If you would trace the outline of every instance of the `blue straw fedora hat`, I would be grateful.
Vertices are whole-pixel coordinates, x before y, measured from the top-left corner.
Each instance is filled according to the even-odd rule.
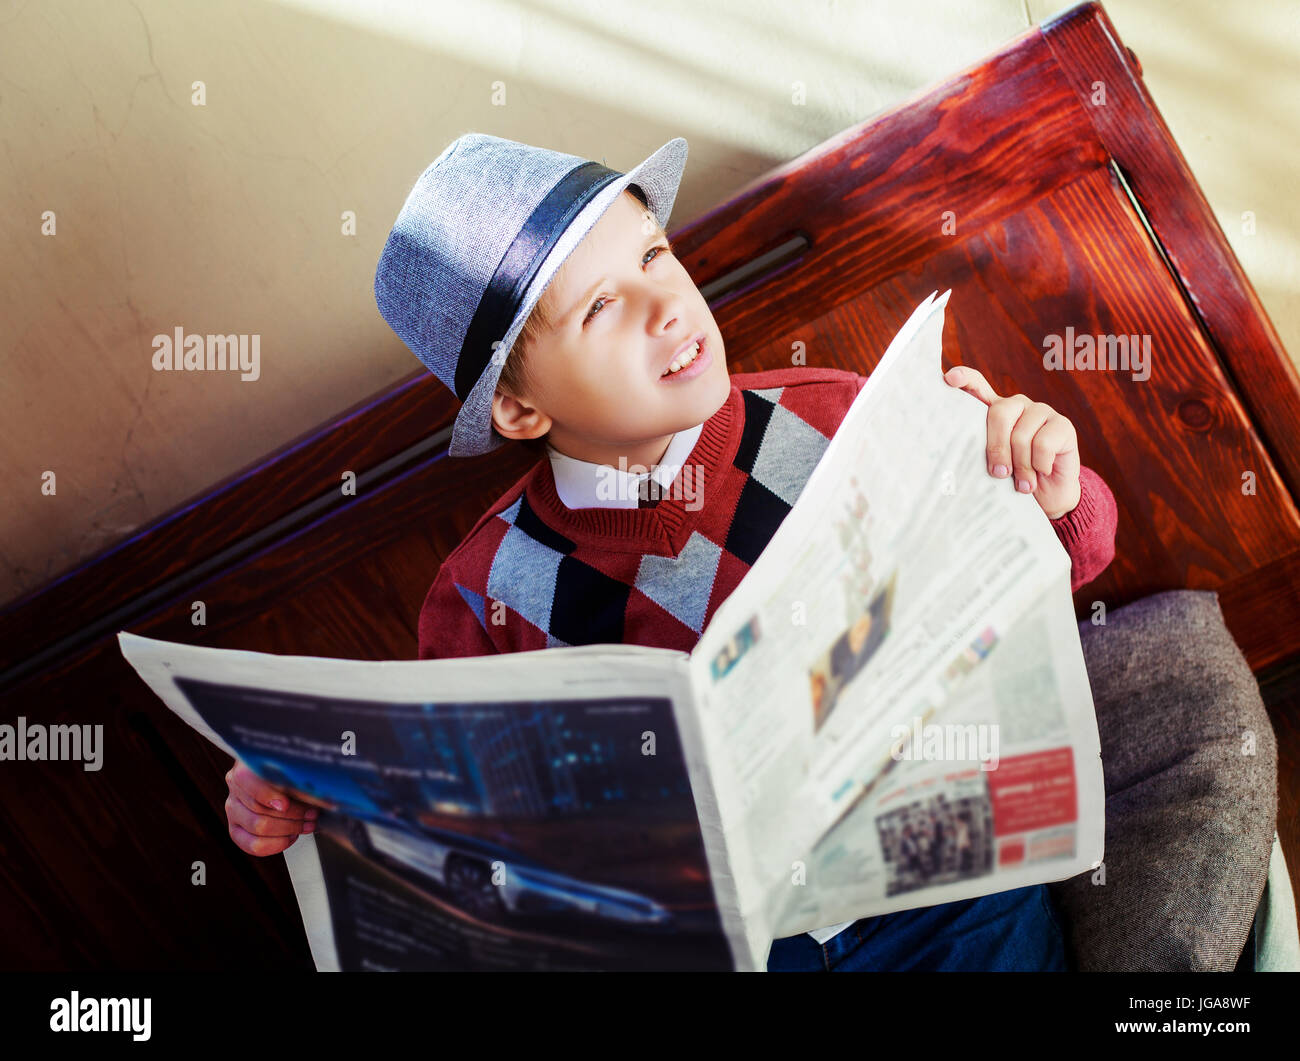
[[[452,141],[418,178],[400,211],[379,260],[374,287],[378,307],[385,320],[422,363],[463,402],[453,426],[449,455],[460,457],[488,453],[508,441],[491,426],[491,409],[500,372],[529,314],[560,266],[629,183],[639,185],[656,220],[666,228],[687,158],[687,140],[675,137],[626,174],[594,161],[485,134],[468,133]]]

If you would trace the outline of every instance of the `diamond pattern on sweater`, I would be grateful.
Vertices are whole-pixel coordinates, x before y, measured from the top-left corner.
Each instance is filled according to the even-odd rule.
[[[575,543],[571,541],[545,523],[526,501],[522,493],[513,505],[501,512],[499,516],[540,544],[546,546],[558,554],[567,555],[574,551]]]
[[[774,408],[773,404],[753,391],[742,391],[744,421],[742,434],[733,463],[739,469],[749,475],[753,467]]]
[[[725,541],[725,548],[751,567],[754,563],[792,507],[757,480],[751,477],[743,485],[734,516]]]
[[[829,439],[789,410],[775,405],[750,473],[752,477],[770,490],[790,507],[794,505],[807,481],[829,444]]]
[[[495,601],[500,601],[543,631],[549,631],[556,583],[563,555],[532,537],[516,524],[508,529],[497,550],[488,575],[487,596]]]
[[[696,633],[701,634],[721,555],[721,547],[694,530],[678,557],[666,557],[649,554],[643,556],[635,581],[635,587]]]
[[[635,643],[687,648],[701,635],[718,603],[737,585],[765,548],[799,495],[861,383],[853,372],[801,369],[769,373],[763,383],[784,383],[747,391],[744,377],[736,378],[732,461],[709,465],[709,498],[677,556],[664,556],[660,548],[608,551],[582,537],[569,539],[562,516],[532,505],[527,487],[508,499],[490,522],[457,550],[453,579],[459,600],[440,602],[450,621],[422,615],[421,653],[435,640],[452,654],[465,647],[483,653],[483,634],[497,652],[605,643]],[[498,602],[505,604],[509,622],[501,626],[488,620]],[[541,462],[537,474],[550,470]]]
[[[460,594],[472,611],[485,632],[487,632],[487,624],[485,614],[485,601],[483,596],[457,583],[453,583]]]
[[[555,605],[549,619],[548,634],[563,639],[569,644],[622,643],[624,639],[624,623],[631,587],[572,557],[567,556],[560,562],[557,578],[552,585]]]
[[[623,643],[624,623],[631,587],[572,556],[576,545],[542,521],[522,495],[498,515],[510,525],[498,546],[489,573],[487,590],[489,598],[501,601],[546,635],[547,648],[596,643]]]
[[[829,444],[829,438],[777,402],[785,388],[742,391],[745,415],[744,425],[734,464],[746,476],[724,546],[749,566],[755,562],[797,499],[808,477]]]

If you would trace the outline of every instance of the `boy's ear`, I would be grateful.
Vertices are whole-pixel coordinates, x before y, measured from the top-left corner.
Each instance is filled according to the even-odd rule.
[[[494,394],[492,410],[492,423],[497,432],[506,438],[514,440],[538,438],[546,434],[550,429],[552,420],[548,415],[510,395],[498,388]]]

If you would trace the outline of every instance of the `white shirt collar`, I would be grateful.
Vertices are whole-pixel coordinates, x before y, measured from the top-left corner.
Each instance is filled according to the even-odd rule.
[[[697,442],[704,425],[702,424],[677,432],[673,437],[659,463],[649,472],[634,475],[610,465],[581,460],[559,452],[546,443],[557,493],[566,508],[638,508],[638,482],[652,476],[659,485],[660,497],[664,495]]]

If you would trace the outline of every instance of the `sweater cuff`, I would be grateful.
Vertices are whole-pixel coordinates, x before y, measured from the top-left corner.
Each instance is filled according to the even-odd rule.
[[[1061,517],[1050,522],[1065,547],[1071,552],[1089,536],[1100,509],[1100,492],[1097,485],[1101,482],[1099,475],[1087,466],[1080,466],[1080,499],[1075,508]]]

